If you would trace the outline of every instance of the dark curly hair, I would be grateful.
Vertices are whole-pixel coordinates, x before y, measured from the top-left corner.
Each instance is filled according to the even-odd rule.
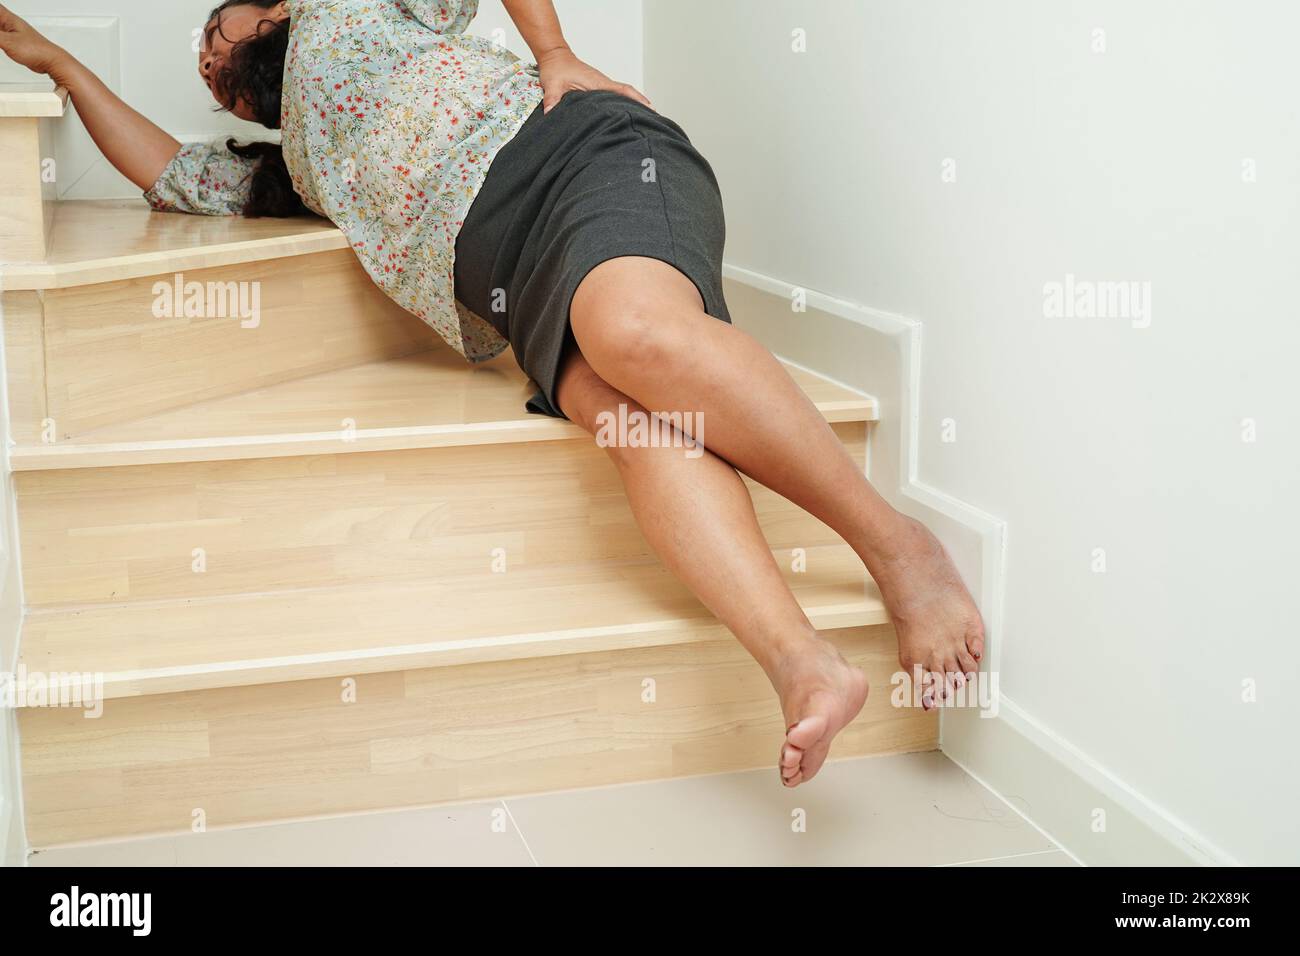
[[[235,44],[228,58],[213,79],[212,87],[224,110],[230,111],[241,101],[248,104],[256,121],[270,129],[280,129],[282,84],[290,26],[289,22],[269,19],[259,21],[257,34]],[[266,142],[239,144],[232,138],[225,144],[236,156],[257,161],[251,176],[249,196],[242,213],[249,217],[286,217],[305,213],[305,207],[293,188],[280,145]],[[209,20],[219,17],[228,8],[242,6],[269,9],[277,5],[281,0],[226,0],[212,11]]]

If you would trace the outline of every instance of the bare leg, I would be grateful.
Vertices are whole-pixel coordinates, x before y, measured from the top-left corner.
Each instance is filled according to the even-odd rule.
[[[681,447],[608,447],[607,451],[619,470],[637,523],[666,566],[684,582],[735,636],[765,671],[778,693],[788,729],[779,759],[783,782],[791,787],[815,776],[825,759],[833,736],[859,713],[868,691],[865,673],[847,663],[831,643],[819,638],[785,582],[760,529],[746,487],[734,468],[709,452],[691,459]],[[621,403],[631,413],[646,410],[599,378],[576,350],[565,360],[557,388],[557,402],[568,417],[593,434],[599,432],[601,412],[617,414]]]
[[[654,411],[696,411],[707,421],[704,444],[718,456],[827,523],[855,549],[880,588],[898,633],[900,662],[908,669],[919,665],[940,682],[945,697],[962,674],[977,670],[985,639],[979,613],[938,540],[919,523],[897,512],[875,491],[820,414],[771,353],[750,336],[707,315],[695,284],[670,265],[650,258],[626,257],[607,260],[589,274],[576,292],[570,311],[573,331],[584,356],[602,379]]]

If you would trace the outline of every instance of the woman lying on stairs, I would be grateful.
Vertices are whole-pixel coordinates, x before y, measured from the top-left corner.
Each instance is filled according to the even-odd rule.
[[[288,216],[310,210],[335,222],[374,282],[399,305],[418,316],[471,363],[489,359],[508,347],[538,389],[528,408],[597,431],[605,413],[680,413],[684,428],[707,418],[703,454],[683,454],[691,436],[653,447],[609,447],[639,526],[664,562],[732,632],[767,673],[780,699],[787,729],[778,759],[782,781],[792,787],[816,776],[837,733],[858,714],[868,694],[866,676],[816,633],[785,581],[761,530],[740,472],[781,494],[831,527],[853,547],[877,583],[897,631],[901,664],[924,669],[927,708],[978,669],[984,638],[980,615],[941,545],[925,527],[892,509],[874,489],[816,408],[767,349],[731,325],[721,281],[725,215],[713,171],[677,124],[656,112],[642,94],[586,65],[567,47],[551,0],[503,0],[537,62],[527,65],[505,49],[466,33],[478,0],[226,0],[204,26],[197,71],[222,109],[282,132],[282,144],[183,145],[126,105],[74,58],[0,6],[0,50],[69,90],[79,116],[108,160],[142,190],[155,210],[213,215]]]

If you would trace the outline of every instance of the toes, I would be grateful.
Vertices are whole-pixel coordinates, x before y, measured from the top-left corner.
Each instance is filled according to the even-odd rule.
[[[826,735],[828,725],[826,717],[818,714],[801,719],[787,729],[786,741],[782,748],[780,759],[780,773],[784,787],[794,787],[812,778],[820,768],[829,749],[828,745],[818,745]]]
[[[966,647],[971,657],[978,661],[982,660],[984,652],[985,637],[982,624],[978,624],[967,631],[965,641]]]
[[[789,775],[798,769],[803,758],[803,751],[787,744],[782,749],[779,763],[783,776]]]
[[[936,661],[931,667],[934,691],[934,701],[937,706],[951,699],[953,693],[951,672],[943,662]]]
[[[963,671],[955,658],[950,658],[944,664],[946,681],[948,686],[950,699],[955,696],[957,690],[965,685],[965,679]]]
[[[784,786],[795,786],[801,778],[801,765],[805,753],[799,748],[792,746],[787,742],[781,749],[778,768]]]
[[[935,705],[937,694],[936,682],[933,672],[926,670],[922,672],[921,683],[922,691],[921,702],[923,709],[928,710],[932,709]]]
[[[974,675],[978,673],[979,667],[978,662],[963,648],[958,651],[958,662],[965,677],[967,682],[974,680]]]
[[[825,736],[828,725],[827,718],[819,713],[800,719],[787,730],[786,740],[789,745],[801,751],[806,751]]]
[[[829,755],[829,746],[819,746],[806,753],[801,764],[802,783],[809,781],[815,777]]]

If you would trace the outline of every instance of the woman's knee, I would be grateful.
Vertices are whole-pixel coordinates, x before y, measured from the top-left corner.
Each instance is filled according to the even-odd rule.
[[[625,270],[623,275],[612,272],[598,276],[599,266],[579,288],[571,307],[571,323],[579,345],[597,366],[634,364],[652,367],[680,352],[685,344],[686,327],[697,312],[704,317],[698,303],[673,286],[665,287],[653,281],[653,277],[642,270]]]

